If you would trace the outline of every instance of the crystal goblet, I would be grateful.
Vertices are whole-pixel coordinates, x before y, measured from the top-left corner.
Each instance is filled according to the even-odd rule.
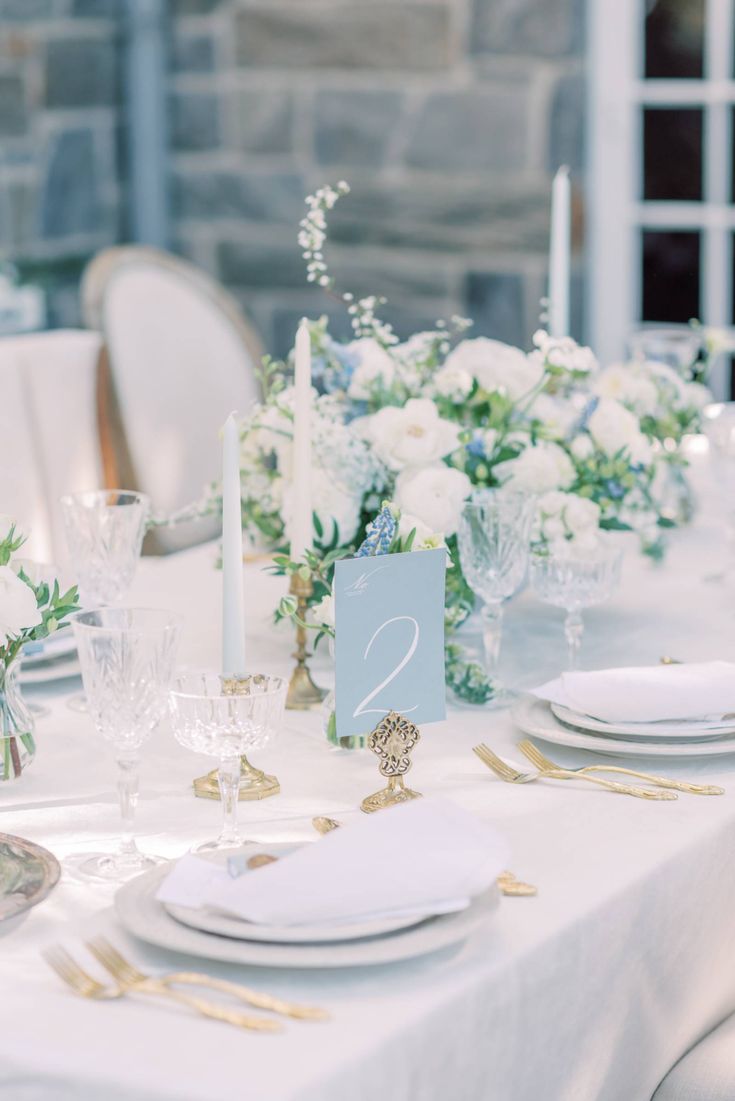
[[[620,581],[622,551],[605,543],[601,543],[588,550],[576,550],[572,547],[534,553],[531,558],[531,586],[542,601],[564,609],[566,613],[564,628],[568,649],[568,667],[572,669],[576,667],[584,629],[582,609],[604,602],[610,597]]]
[[[96,733],[110,743],[118,768],[118,789],[121,818],[121,837],[117,853],[113,855],[90,856],[77,867],[82,874],[111,879],[125,879],[158,862],[158,858],[141,854],[134,839],[134,817],[138,794],[138,768],[141,749],[166,711],[167,692],[174,670],[180,623],[180,618],[164,610],[122,607],[100,609],[78,613],[71,619],[79,654],[88,708]]]
[[[517,591],[524,579],[528,563],[530,535],[535,505],[534,498],[530,495],[500,489],[477,491],[463,508],[458,533],[459,553],[463,572],[470,586],[483,602],[481,613],[485,659],[488,673],[494,677],[498,663],[502,633],[503,602]]]
[[[264,746],[277,732],[283,721],[287,684],[283,678],[264,674],[252,674],[239,677],[226,677],[202,671],[182,674],[176,678],[169,695],[170,714],[174,734],[178,742],[186,748],[216,758],[218,762],[217,774],[223,813],[221,833],[215,840],[207,841],[193,847],[195,852],[235,848],[243,843],[237,820],[241,756]]]

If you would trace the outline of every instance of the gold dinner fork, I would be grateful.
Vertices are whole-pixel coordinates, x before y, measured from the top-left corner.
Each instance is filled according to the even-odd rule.
[[[96,1000],[109,1000],[119,998],[130,992],[161,996],[192,1009],[205,1017],[246,1029],[260,1031],[274,1031],[281,1028],[279,1023],[266,1018],[249,1017],[213,1003],[171,990],[161,984],[133,985],[124,982],[115,975],[115,985],[109,986],[100,983],[79,966],[66,950],[57,945],[42,952],[43,957],[61,979],[79,995]]]
[[[695,784],[667,778],[615,765],[600,764],[574,768],[568,768],[563,770],[580,778],[591,772],[611,772],[635,777],[646,781],[659,787],[692,794],[707,795],[719,795],[724,794],[724,788],[714,785]],[[556,770],[562,767],[547,758],[530,740],[526,739],[518,743],[518,747],[534,766],[543,771]]]
[[[151,976],[140,971],[126,959],[104,938],[99,937],[87,943],[87,948],[110,973],[121,983],[133,987],[147,985],[161,985],[167,988],[175,984],[193,985],[210,988],[231,996],[251,1006],[300,1020],[325,1020],[330,1017],[327,1011],[317,1007],[301,1006],[229,981],[194,972],[175,972],[157,976]]]
[[[523,784],[541,779],[563,779],[574,778],[595,784],[607,790],[649,800],[672,800],[677,799],[676,793],[671,791],[648,789],[625,785],[612,781],[606,781],[596,777],[585,775],[578,775],[568,770],[557,768],[530,773],[522,773],[513,768],[495,754],[485,745],[473,747],[473,750],[483,763],[503,781],[514,784]]]

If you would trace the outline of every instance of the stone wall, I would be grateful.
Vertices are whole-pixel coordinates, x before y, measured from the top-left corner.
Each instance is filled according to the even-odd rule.
[[[476,331],[524,344],[536,326],[546,270],[550,174],[561,161],[570,162],[581,184],[584,87],[582,69],[583,0],[168,0],[171,31],[169,66],[173,246],[225,281],[252,315],[269,349],[282,354],[290,344],[298,317],[336,309],[324,295],[307,284],[295,236],[305,194],[322,183],[348,179],[353,189],[334,214],[328,260],[343,289],[388,296],[385,313],[402,335],[457,312],[476,318]],[[0,250],[31,277],[41,276],[52,288],[53,322],[73,322],[77,308],[75,287],[81,265],[92,252],[126,236],[124,166],[118,148],[123,112],[118,70],[124,0],[0,0]],[[347,325],[338,305],[334,327]]]
[[[15,261],[23,277],[43,284],[48,291],[49,321],[53,326],[78,322],[78,278],[86,259],[96,251],[124,235],[118,146],[119,121],[118,30],[114,4],[107,0],[0,0],[0,261]]]
[[[270,349],[284,352],[301,313],[332,312],[329,301],[307,286],[294,236],[305,193],[321,183],[347,179],[353,190],[333,215],[328,260],[343,289],[385,294],[391,302],[385,313],[403,334],[456,312],[474,317],[477,331],[524,344],[537,325],[547,259],[550,176],[560,162],[570,162],[580,182],[583,138],[583,0],[171,0],[175,18],[175,70],[171,79],[174,152],[172,160],[177,247],[224,280],[253,315]]]

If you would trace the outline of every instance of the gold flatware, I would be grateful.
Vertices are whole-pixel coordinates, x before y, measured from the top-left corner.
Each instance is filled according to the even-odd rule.
[[[61,947],[57,945],[42,952],[43,957],[56,973],[73,991],[81,996],[97,1000],[108,1000],[120,998],[129,992],[161,996],[195,1010],[204,1017],[247,1029],[261,1031],[275,1031],[281,1027],[278,1023],[265,1018],[248,1017],[215,1004],[152,984],[134,986],[125,983],[115,976],[115,983],[111,986],[100,983],[87,972]]]
[[[277,857],[265,853],[261,853],[247,859],[247,868],[251,870],[261,867],[276,861]]]
[[[473,751],[481,761],[503,781],[514,784],[523,784],[542,779],[565,779],[574,778],[595,784],[607,790],[649,800],[673,800],[679,798],[674,791],[642,788],[626,785],[592,776],[577,774],[568,770],[557,768],[530,773],[522,773],[513,768],[495,754],[485,745],[473,747]]]
[[[86,946],[120,982],[127,981],[130,985],[155,983],[168,987],[175,984],[192,985],[209,988],[231,996],[253,1007],[269,1011],[298,1020],[329,1020],[329,1014],[321,1008],[298,1005],[227,980],[223,980],[194,972],[174,972],[159,976],[151,976],[140,971],[126,959],[104,938],[97,938]]]
[[[502,894],[515,897],[530,897],[537,894],[537,888],[530,884],[519,881],[511,871],[504,871],[497,878],[497,884]],[[336,820],[326,816],[319,816],[312,819],[312,823],[315,829],[323,835],[340,827],[341,823]]]
[[[577,776],[584,775],[590,772],[609,772],[626,775],[638,778],[660,787],[692,794],[705,795],[719,795],[724,794],[724,788],[714,785],[697,784],[667,778],[616,765],[591,765],[582,767],[570,768],[565,770]],[[543,771],[554,770],[561,767],[542,754],[535,744],[526,739],[518,743],[518,747],[534,766]]]

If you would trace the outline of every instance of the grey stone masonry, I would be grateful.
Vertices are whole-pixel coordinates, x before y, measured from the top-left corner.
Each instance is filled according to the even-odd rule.
[[[584,185],[584,0],[164,0],[168,31],[167,88],[172,246],[227,283],[256,324],[268,349],[278,355],[288,351],[299,316],[329,313],[336,333],[349,334],[348,320],[339,304],[308,283],[296,238],[305,195],[323,183],[347,179],[352,188],[330,217],[327,259],[341,289],[388,296],[384,313],[402,336],[456,313],[475,317],[475,332],[527,345],[537,322],[546,276],[551,176],[560,163],[570,163],[579,204]],[[127,0],[0,0],[0,255],[49,287],[53,322],[76,321],[78,272],[91,254],[127,235],[123,84]],[[575,288],[584,287],[577,257]]]

